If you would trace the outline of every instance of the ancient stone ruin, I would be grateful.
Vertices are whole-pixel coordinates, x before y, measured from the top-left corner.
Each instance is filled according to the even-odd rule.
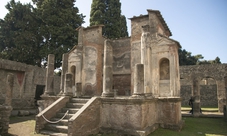
[[[54,61],[54,55],[49,55],[48,61],[48,68],[46,76],[46,88],[41,100],[42,110],[36,117],[36,132],[39,133],[55,135],[66,135],[73,136],[78,135],[83,136],[91,134],[104,133],[117,133],[142,136],[148,135],[159,127],[177,130],[181,130],[183,123],[181,115],[180,80],[178,54],[179,42],[169,38],[171,33],[160,12],[156,10],[147,10],[149,14],[131,18],[131,37],[118,39],[105,39],[102,35],[102,26],[93,26],[86,28],[78,27],[79,37],[78,45],[73,48],[69,53],[63,55],[63,62],[60,88],[61,92],[55,97],[52,92],[53,74],[52,62]]]
[[[14,75],[11,73],[9,73],[6,78],[8,80],[5,80],[6,88],[5,101],[1,106],[1,102],[0,105],[0,135],[6,135],[8,134],[9,124],[9,120],[10,114],[12,110],[11,102],[12,102],[13,85],[14,79]]]
[[[55,135],[85,135],[109,132],[136,135],[147,135],[156,129],[160,127],[180,130],[182,126],[181,113],[181,105],[188,106],[188,101],[191,96],[196,97],[196,108],[194,116],[201,116],[199,109],[203,106],[213,106],[218,107],[219,111],[224,113],[227,121],[226,109],[227,87],[227,64],[184,66],[179,67],[177,50],[180,46],[178,42],[168,37],[172,35],[159,11],[152,10],[148,10],[148,14],[131,18],[131,37],[116,39],[105,39],[102,35],[102,26],[94,26],[85,28],[81,27],[77,29],[79,33],[79,37],[78,45],[62,56],[63,63],[61,77],[55,76],[53,64],[54,60],[54,55],[50,54],[48,57],[48,69],[41,68],[12,61],[0,59],[0,135],[7,133],[10,115],[19,115],[20,111],[28,111],[29,114],[37,110],[37,105],[39,105],[39,113],[36,120],[36,132],[41,133]],[[12,85],[9,85],[10,77],[13,77]]]
[[[220,113],[221,112],[225,111],[224,109],[225,104],[226,106],[227,84],[227,64],[213,64],[211,65],[207,65],[181,66],[180,69],[180,73],[181,79],[180,81],[181,85],[181,89],[182,105],[188,105],[188,101],[191,96],[195,97],[195,115],[199,117],[201,105],[202,106],[209,106],[218,107]]]

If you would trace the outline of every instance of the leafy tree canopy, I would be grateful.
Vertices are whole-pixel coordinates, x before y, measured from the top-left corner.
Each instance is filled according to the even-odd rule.
[[[119,0],[93,0],[91,7],[90,18],[90,25],[104,25],[103,31],[103,35],[108,38],[115,38],[124,37],[128,37],[128,33],[127,29],[126,20],[125,16],[121,15],[121,4]]]
[[[215,60],[211,60],[207,61],[208,60],[202,60],[204,57],[200,54],[193,56],[192,57],[191,52],[189,52],[184,49],[183,50],[181,49],[178,50],[179,56],[179,64],[180,66],[185,65],[194,65],[209,64],[221,64],[220,58],[218,57],[215,58]]]
[[[11,0],[6,6],[9,12],[5,17],[4,20],[0,20],[0,37],[1,41],[0,56],[1,58],[8,59],[25,63],[35,65],[41,66],[41,62],[46,61],[48,54],[55,54],[56,64],[55,62],[55,67],[61,67],[61,62],[62,54],[68,52],[77,42],[77,32],[74,30],[82,24],[85,16],[78,14],[79,11],[77,7],[74,6],[75,0],[33,0],[33,3],[37,5],[35,9],[31,4],[22,4],[13,0]]]

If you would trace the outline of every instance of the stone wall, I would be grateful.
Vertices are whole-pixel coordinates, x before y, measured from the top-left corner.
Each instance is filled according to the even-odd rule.
[[[11,73],[14,75],[13,91],[12,96],[12,106],[14,110],[16,110],[36,108],[35,103],[35,97],[37,86],[45,87],[45,78],[46,69],[35,66],[29,65],[13,61],[8,60],[0,59],[0,91],[0,103],[3,103],[5,95],[6,95],[6,87],[5,82],[8,74]],[[58,94],[60,90],[60,78],[59,76],[55,76],[54,81],[54,88],[55,94]]]
[[[113,89],[115,89],[115,94],[118,95],[123,96],[121,95],[127,96],[131,94],[131,72],[131,67],[130,62],[131,58],[130,45],[130,38],[120,38],[122,39],[114,40],[111,42],[113,50]]]
[[[181,85],[181,89],[182,105],[188,105],[188,101],[190,98],[194,93],[192,89],[193,84],[193,80],[198,80],[199,82],[200,102],[201,106],[218,106],[219,110],[219,111],[223,111],[223,107],[226,103],[226,95],[225,91],[226,91],[225,87],[226,87],[225,79],[227,76],[227,64],[214,64],[210,65],[200,65],[186,66],[182,66],[180,67],[180,71],[181,81],[180,79]]]

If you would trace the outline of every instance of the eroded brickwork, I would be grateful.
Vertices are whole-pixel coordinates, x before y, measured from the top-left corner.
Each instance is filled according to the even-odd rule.
[[[6,92],[6,87],[5,82],[8,74],[11,73],[14,75],[13,89],[12,100],[12,106],[14,110],[36,108],[35,103],[35,97],[37,86],[41,86],[45,87],[45,76],[46,70],[42,68],[35,66],[28,65],[21,63],[13,61],[0,59],[0,87],[0,102],[3,103],[5,98]],[[54,89],[56,95],[60,90],[60,77],[56,76],[54,78]]]

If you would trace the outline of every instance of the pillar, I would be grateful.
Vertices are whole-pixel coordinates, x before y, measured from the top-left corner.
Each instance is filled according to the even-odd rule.
[[[114,95],[113,88],[112,90],[113,82],[113,72],[112,68],[113,58],[113,54],[112,47],[109,40],[106,40],[104,44],[104,58],[103,75],[103,89],[102,96],[105,97],[113,97]]]
[[[201,111],[200,100],[200,85],[198,80],[196,79],[194,79],[193,82],[193,96],[194,100],[193,105],[193,116],[197,117],[201,114],[200,109]]]
[[[64,82],[65,78],[65,75],[67,71],[68,67],[68,55],[66,52],[64,55],[63,53],[62,60],[62,65],[61,78],[60,91],[59,95],[63,94],[64,92],[64,86],[65,80]]]
[[[5,105],[7,106],[11,106],[12,100],[13,85],[14,83],[14,75],[11,73],[7,75],[7,84],[6,82],[7,88],[6,92]]]
[[[72,73],[68,73],[65,75],[64,88],[64,95],[69,96],[73,96],[72,87],[73,82],[72,84],[73,80],[73,78],[72,80],[73,76]]]
[[[81,97],[82,93],[81,95],[82,89],[82,83],[76,83],[76,87],[75,96],[77,97]]]
[[[218,105],[219,112],[221,112],[222,114],[224,107],[224,106],[226,103],[226,98],[225,93],[226,95],[225,83],[223,79],[222,80],[218,80],[216,81],[217,83],[217,91]]]
[[[150,96],[152,95],[151,90],[151,82],[150,78],[151,80],[150,65],[150,59],[151,55],[150,54],[151,50],[150,45],[151,39],[151,35],[149,31],[150,30],[149,28],[150,26],[148,25],[144,25],[146,26],[142,26],[142,30],[141,43],[141,64],[145,65],[144,66],[144,72],[145,70],[146,74],[144,74],[144,92],[146,96]]]
[[[134,90],[133,97],[140,96],[144,96],[144,65],[142,64],[136,64],[134,72]]]
[[[55,58],[54,54],[49,54],[48,56],[48,60],[46,74],[46,83],[44,95],[54,95],[54,88],[53,90],[54,84],[54,70]]]

